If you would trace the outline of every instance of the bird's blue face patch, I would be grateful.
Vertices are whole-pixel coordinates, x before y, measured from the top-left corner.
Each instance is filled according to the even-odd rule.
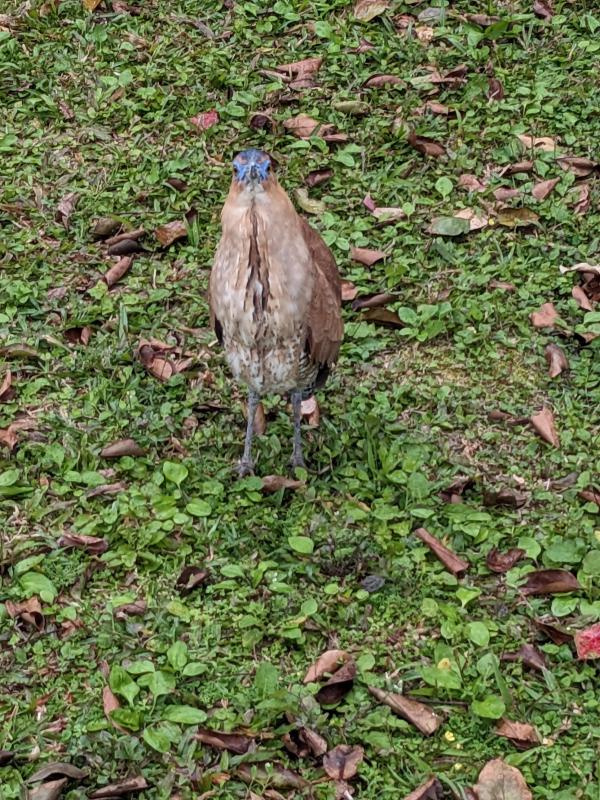
[[[268,178],[271,165],[270,157],[262,151],[255,149],[248,149],[238,154],[233,161],[233,166],[237,180],[244,183],[262,182]]]

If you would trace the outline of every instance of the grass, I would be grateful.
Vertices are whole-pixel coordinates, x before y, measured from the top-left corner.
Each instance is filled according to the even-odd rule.
[[[501,20],[487,29],[463,17],[474,5],[458,0],[444,19],[414,23],[407,33],[397,15],[422,13],[425,4],[396,2],[369,23],[358,22],[342,0],[224,4],[215,0],[145,0],[136,14],[112,12],[107,3],[89,14],[77,0],[9,2],[0,19],[0,343],[5,346],[0,379],[11,369],[12,386],[0,405],[0,429],[26,418],[15,448],[0,447],[0,600],[16,603],[39,597],[44,623],[12,618],[0,603],[0,746],[16,754],[0,771],[1,800],[20,797],[27,778],[46,761],[70,761],[89,773],[64,789],[72,800],[129,775],[145,776],[145,798],[250,797],[239,767],[257,767],[251,791],[266,792],[265,764],[283,764],[311,782],[314,798],[335,797],[317,759],[293,757],[282,745],[285,732],[302,724],[317,729],[330,745],[362,745],[366,756],[353,783],[358,797],[400,798],[435,772],[447,797],[463,798],[487,760],[500,756],[521,769],[536,799],[600,798],[597,667],[540,635],[533,621],[543,617],[575,630],[600,620],[598,506],[578,497],[598,473],[600,374],[597,339],[584,346],[580,334],[597,328],[597,315],[580,310],[570,293],[579,278],[558,266],[598,261],[598,182],[589,174],[590,207],[577,214],[573,187],[583,179],[557,165],[556,152],[522,147],[518,134],[553,138],[560,153],[595,158],[600,137],[596,83],[600,20],[592,5],[555,0],[552,19],[539,19],[528,2],[486,3],[483,10]],[[311,219],[334,250],[343,277],[364,292],[395,291],[404,329],[379,328],[345,306],[346,334],[338,370],[321,396],[321,425],[306,431],[309,472],[304,489],[264,495],[260,477],[237,481],[232,471],[243,440],[242,393],[231,384],[209,325],[205,292],[232,155],[251,144],[276,155],[282,183],[291,194],[311,169],[333,168],[331,181],[308,192],[326,208]],[[508,205],[534,210],[537,223],[513,228],[495,224],[456,238],[428,234],[430,220],[472,206],[496,221],[498,186],[522,190]],[[90,232],[96,220],[108,214],[148,232],[128,274],[110,291],[100,280],[110,263]],[[321,707],[302,679],[308,666],[329,647],[350,651],[358,667],[353,689],[333,707]],[[257,442],[258,476],[282,472],[290,447],[291,424],[283,403],[271,401],[267,434]],[[368,694],[369,684],[430,702],[445,722],[429,739]],[[135,356],[139,341],[155,337],[195,353],[192,369],[161,383]],[[519,591],[524,574],[541,567],[567,568],[579,577],[580,591],[528,598]],[[301,111],[349,135],[342,145],[295,138],[281,123]],[[461,580],[448,573],[411,531],[423,524],[472,565]],[[237,756],[202,744],[194,737],[199,720],[207,728],[257,735],[257,748]],[[554,411],[561,447],[543,442],[529,426],[490,421],[491,410],[526,418],[545,406]],[[291,88],[265,70],[311,56],[324,57],[314,88]],[[493,731],[500,715],[536,726],[542,743],[523,753]],[[188,237],[162,250],[151,231],[193,210]],[[489,550],[522,546],[527,556],[502,577],[485,567]],[[548,662],[544,673],[499,658],[535,641]],[[548,342],[559,343],[570,360],[571,372],[549,379],[543,352]],[[58,544],[65,533],[101,537],[109,548],[99,555]],[[527,495],[520,509],[483,505],[484,492],[503,488]],[[110,461],[99,455],[106,445],[131,436],[146,452]],[[563,320],[555,329],[535,330],[528,314],[552,301]],[[443,158],[425,157],[406,142],[412,128],[446,148]],[[379,206],[403,208],[405,218],[383,226],[362,204],[368,192]],[[439,496],[460,475],[475,479],[462,504],[448,504]],[[176,582],[185,566],[200,567],[209,574],[200,587],[184,595]],[[369,268],[349,259],[352,246],[384,249],[390,256]],[[443,73],[465,63],[466,78],[454,84],[425,82],[427,64]],[[72,191],[80,196],[67,228],[55,217],[58,203]],[[485,193],[469,195],[458,183],[465,172],[490,181]],[[215,108],[220,122],[204,132],[193,128],[188,119]],[[558,177],[560,182],[543,202],[531,198],[533,182]],[[398,75],[405,83],[364,89],[365,80],[378,73]],[[427,98],[449,105],[454,116],[415,113]],[[499,177],[501,168],[528,157],[535,171]],[[247,120],[258,110],[272,114],[273,130],[251,128]],[[107,684],[122,704],[110,721],[102,705]],[[69,343],[65,330],[90,326],[89,345]],[[503,100],[487,100],[491,73],[504,85]],[[121,482],[119,493],[88,497],[90,488]],[[194,724],[178,723],[171,706],[186,706]],[[361,583],[371,574],[386,579],[372,594]],[[348,114],[348,100],[368,103],[367,114]],[[139,615],[114,610],[144,600]],[[511,282],[515,291],[492,288],[490,281]],[[187,184],[181,192],[166,182],[174,177]],[[374,49],[355,53],[362,36]],[[283,785],[286,797],[308,791]]]

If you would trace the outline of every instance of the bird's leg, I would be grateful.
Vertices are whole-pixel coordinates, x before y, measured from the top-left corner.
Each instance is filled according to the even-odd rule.
[[[302,394],[299,390],[291,393],[291,399],[293,411],[294,424],[293,445],[293,449],[290,464],[291,468],[300,467],[305,468],[305,464],[302,452],[301,427],[302,414],[301,412]]]
[[[247,418],[247,426],[243,456],[239,464],[238,471],[240,478],[253,473],[254,465],[252,458],[252,441],[253,437],[255,416],[258,405],[260,401],[260,396],[255,392],[250,389],[248,395]]]

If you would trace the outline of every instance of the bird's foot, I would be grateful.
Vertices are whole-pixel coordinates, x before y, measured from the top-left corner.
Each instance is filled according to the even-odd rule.
[[[254,465],[253,460],[241,459],[238,465],[237,469],[239,478],[243,478],[254,474]]]
[[[290,459],[289,464],[290,471],[294,472],[296,468],[300,468],[306,470],[306,464],[303,457],[302,453],[293,453]]]

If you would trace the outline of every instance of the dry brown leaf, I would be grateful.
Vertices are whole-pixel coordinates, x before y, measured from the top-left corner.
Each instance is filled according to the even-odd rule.
[[[128,438],[119,440],[103,448],[99,455],[103,458],[119,458],[123,456],[139,457],[145,455],[145,450],[141,447],[132,439]]]
[[[136,240],[125,238],[107,248],[107,254],[110,256],[123,256],[140,252],[144,250],[143,246]]]
[[[264,436],[267,429],[267,421],[263,403],[260,401],[256,409],[254,420],[254,433],[258,436]],[[248,415],[247,404],[244,412],[247,420]]]
[[[66,532],[60,538],[58,542],[58,546],[67,548],[71,547],[83,550],[88,553],[95,555],[99,555],[107,551],[109,546],[107,540],[97,537],[81,534],[77,534]]]
[[[518,196],[522,193],[517,189],[506,187],[500,187],[493,191],[493,194],[496,200],[503,202]]]
[[[352,247],[350,251],[350,256],[353,260],[358,262],[367,266],[371,266],[375,263],[387,257],[387,252],[380,250],[375,250],[366,248]]]
[[[502,655],[502,660],[507,661],[521,661],[523,664],[531,669],[542,671],[547,668],[545,657],[534,645],[528,644],[523,644],[519,650],[514,653],[506,653]]]
[[[559,315],[552,303],[544,303],[539,310],[530,314],[530,320],[535,328],[552,328],[555,322],[559,319]]]
[[[101,787],[88,795],[89,800],[108,800],[109,798],[120,797],[135,792],[141,791],[148,788],[148,784],[145,778],[141,776],[127,778],[121,781]]]
[[[195,589],[200,587],[206,583],[210,575],[208,570],[199,566],[187,565],[182,570],[176,582],[176,585],[181,595],[186,595]]]
[[[544,569],[531,572],[526,575],[526,581],[520,589],[526,595],[545,595],[575,591],[580,589],[581,587],[576,577],[571,573],[563,569]]]
[[[4,767],[13,761],[16,752],[0,749],[0,767]]]
[[[111,690],[109,686],[104,686],[102,696],[104,714],[113,726],[121,732],[126,733],[126,729],[122,727],[115,721],[111,717],[111,713],[121,707],[120,703],[117,698]]]
[[[102,0],[83,0],[83,6],[87,11],[91,12],[95,10],[101,4]]]
[[[408,698],[401,694],[393,693],[388,692],[373,686],[368,686],[369,692],[379,701],[387,705],[398,715],[413,725],[422,733],[429,736],[435,732],[442,723],[442,718],[434,712],[427,706],[414,700]]]
[[[127,489],[127,484],[121,481],[116,483],[98,485],[86,493],[86,499],[92,499],[99,496],[110,495],[115,495],[119,494]]]
[[[319,757],[325,754],[327,750],[327,743],[325,739],[316,732],[306,727],[301,727],[298,732],[299,737],[305,742],[312,755],[315,757]]]
[[[579,497],[587,502],[591,502],[596,504],[596,505],[600,506],[600,491],[596,491],[591,487],[587,488],[589,489],[583,490],[578,493]]]
[[[512,548],[504,553],[499,552],[497,548],[493,547],[488,554],[486,560],[486,564],[491,571],[498,573],[504,573],[511,569],[519,561],[526,555],[525,549],[517,548]]]
[[[64,788],[68,781],[67,777],[61,778],[49,781],[45,781],[27,792],[27,800],[58,800],[61,796]]]
[[[224,733],[202,728],[198,730],[195,738],[204,744],[219,750],[224,750],[238,754],[243,754],[247,752],[253,740],[247,735],[236,733]]]
[[[373,207],[372,213],[380,223],[382,225],[388,224],[406,217],[406,213],[400,207]]]
[[[581,183],[573,187],[571,194],[576,194],[577,196],[576,202],[573,204],[573,208],[576,214],[583,214],[587,212],[590,206],[591,201],[590,194],[590,183]]]
[[[147,609],[147,601],[140,599],[130,603],[123,604],[114,609],[114,615],[116,619],[123,621],[132,616],[143,616]]]
[[[516,291],[516,286],[512,283],[500,281],[494,279],[489,282],[489,288],[493,289],[497,289],[509,292],[513,292]]]
[[[564,626],[542,620],[534,619],[534,622],[537,628],[555,644],[560,645],[570,643],[573,639],[573,633]]]
[[[69,343],[74,345],[81,344],[85,346],[89,343],[91,336],[91,329],[88,325],[83,327],[78,327],[70,328],[64,331],[64,336]]]
[[[600,276],[600,264],[592,264],[585,262],[581,262],[569,267],[560,266],[559,270],[561,274],[565,274],[569,272],[575,271],[583,273],[589,273],[595,276]]]
[[[464,83],[468,72],[468,68],[466,64],[460,64],[442,75],[434,66],[427,66],[428,73],[427,78],[429,82],[435,85],[440,84],[458,85]]]
[[[439,491],[439,495],[444,502],[454,504],[463,502],[462,498],[464,493],[475,485],[475,481],[472,477],[466,476],[457,476],[450,485]]]
[[[501,177],[505,175],[511,175],[523,173],[528,173],[532,171],[534,166],[533,161],[529,160],[525,160],[511,164],[510,164],[500,170],[499,175]]]
[[[538,214],[529,208],[523,207],[506,207],[499,210],[497,214],[497,222],[501,225],[513,228],[530,226],[538,222],[539,218]]]
[[[501,506],[513,508],[520,508],[525,504],[528,498],[527,494],[523,492],[518,492],[508,489],[502,489],[498,490],[485,490],[483,497],[484,505],[490,507]]]
[[[188,234],[188,230],[186,224],[180,220],[176,220],[161,226],[157,227],[154,232],[156,238],[162,247],[167,247],[177,240],[186,237]]]
[[[9,427],[4,429],[0,428],[0,445],[4,446],[11,452],[16,446],[18,442],[18,438],[15,432],[15,429],[13,425],[9,425]]]
[[[91,232],[92,237],[95,239],[105,239],[115,235],[120,229],[122,225],[121,220],[112,216],[100,217],[96,222],[95,222]]]
[[[542,202],[553,190],[559,182],[560,178],[551,179],[542,181],[535,184],[532,190],[533,197]]]
[[[316,187],[330,180],[334,173],[333,169],[327,168],[321,168],[323,169],[314,170],[308,173],[305,179],[306,185],[310,188]]]
[[[297,773],[274,762],[268,770],[257,764],[242,764],[235,770],[235,775],[244,781],[249,784],[254,785],[258,782],[266,784],[277,789],[295,789],[301,791],[306,789],[311,784]],[[273,794],[274,789],[267,789],[265,792],[265,797],[273,798],[273,800],[286,800],[277,793]]]
[[[81,769],[67,762],[57,761],[45,764],[27,778],[27,783],[34,783],[46,781],[49,778],[58,776],[62,777],[66,777],[73,780],[82,780],[88,776],[89,771],[85,769]]]
[[[469,222],[469,230],[470,232],[482,229],[489,224],[489,219],[488,217],[469,208],[465,208],[460,210],[453,215],[455,218],[464,219]]]
[[[58,203],[56,215],[56,221],[62,224],[65,229],[69,229],[69,224],[70,218],[79,200],[80,196],[77,192],[72,192],[68,194]]]
[[[500,736],[510,739],[518,749],[525,750],[536,746],[540,744],[540,739],[534,727],[530,724],[513,721],[503,718],[497,725],[495,729],[495,733]]]
[[[419,152],[428,156],[439,157],[447,154],[445,148],[442,144],[430,138],[416,135],[414,131],[411,131],[407,138],[408,143]]]
[[[372,308],[376,308],[387,305],[387,303],[395,301],[398,299],[397,295],[383,292],[385,293],[379,293],[366,295],[362,295],[355,299],[352,305],[352,309],[355,311]]]
[[[418,107],[414,111],[415,114],[422,115],[428,112],[435,115],[449,116],[455,112],[448,106],[435,101],[426,101],[423,106]]]
[[[380,15],[389,8],[389,4],[388,0],[358,0],[355,5],[353,11],[353,16],[358,20],[362,22],[367,22]]]
[[[25,625],[34,627],[40,632],[44,627],[44,618],[41,607],[39,598],[34,596],[23,602],[15,603],[9,600],[5,601],[5,607],[8,614],[12,619],[17,619]]]
[[[133,230],[125,231],[112,236],[105,241],[104,244],[110,247],[111,246],[116,245],[125,241],[133,241],[137,242],[137,240],[143,237],[145,233],[145,228],[139,228]]]
[[[594,307],[584,290],[579,286],[574,286],[572,289],[572,296],[575,300],[580,308],[587,311],[592,311]]]
[[[351,281],[343,280],[341,282],[341,296],[342,302],[349,302],[354,300],[358,293],[358,289]]]
[[[320,68],[323,61],[323,57],[310,57],[302,60],[281,65],[276,67],[276,71],[288,76],[289,79],[296,78],[307,78],[316,74]]]
[[[487,96],[489,101],[492,102],[499,101],[505,97],[503,83],[498,79],[494,77],[490,77],[488,83],[488,89]]]
[[[332,705],[338,702],[352,689],[357,670],[355,662],[351,659],[344,664],[324,683],[315,696],[318,703],[322,705]]]
[[[437,538],[432,535],[424,528],[419,528],[413,532],[416,536],[424,542],[447,569],[455,575],[459,575],[467,571],[469,567],[469,563],[457,556],[440,542]]]
[[[304,684],[317,682],[322,677],[327,674],[332,674],[344,664],[351,660],[350,654],[343,650],[333,649],[324,652],[309,668],[303,680]]]
[[[478,800],[534,800],[528,788],[522,775],[518,769],[509,765],[503,760],[498,758],[488,762],[481,771],[477,783],[473,788]]]
[[[357,774],[359,765],[362,761],[364,757],[364,749],[360,746],[338,745],[323,756],[323,767],[327,775],[333,780],[345,781],[351,779]]]
[[[574,641],[577,653],[577,657],[581,660],[600,658],[600,622],[582,630],[576,631],[574,635]]]
[[[480,181],[475,175],[471,174],[463,174],[459,177],[458,184],[459,186],[468,189],[469,192],[483,192],[486,188],[485,184]]]
[[[319,427],[320,421],[320,410],[318,402],[314,395],[301,402],[301,413],[304,420],[305,420],[309,427],[314,428]]]
[[[364,88],[380,88],[384,86],[404,84],[404,81],[398,76],[391,74],[386,74],[376,73],[369,77],[363,84]]]
[[[586,177],[599,166],[597,162],[585,157],[564,156],[557,158],[557,161],[564,170],[572,172],[578,177]]]
[[[527,149],[539,149],[543,151],[551,152],[555,151],[557,145],[554,139],[547,137],[534,137],[530,135],[519,135],[517,137],[523,146]]]
[[[434,29],[428,26],[416,26],[413,30],[416,37],[419,41],[426,44],[432,41],[435,33]]]
[[[396,312],[386,308],[370,308],[362,315],[362,319],[367,322],[371,322],[386,328],[394,329],[406,327]]]
[[[109,288],[118,282],[129,270],[133,261],[133,256],[124,256],[104,274],[103,278]]]
[[[282,489],[289,489],[296,490],[301,488],[304,486],[304,482],[279,475],[267,475],[262,478],[262,490],[267,493],[271,493],[276,492]]]
[[[569,370],[569,363],[563,350],[557,345],[551,343],[546,346],[544,351],[546,360],[548,364],[548,373],[551,378],[555,378],[564,371]]]
[[[414,790],[408,795],[403,798],[403,800],[442,800],[443,794],[443,788],[437,777],[432,777]]]
[[[308,139],[319,127],[321,123],[305,114],[300,114],[287,120],[286,119],[283,123],[284,128],[292,133],[296,136],[303,139]]]
[[[534,0],[532,7],[535,15],[543,19],[550,19],[553,17],[554,13],[550,0]]]
[[[0,401],[6,396],[11,388],[12,384],[12,374],[8,368],[0,382]]]
[[[544,407],[539,413],[531,416],[530,420],[535,430],[540,436],[544,440],[555,447],[560,447],[560,442],[558,434],[556,430],[554,416],[550,408]]]

